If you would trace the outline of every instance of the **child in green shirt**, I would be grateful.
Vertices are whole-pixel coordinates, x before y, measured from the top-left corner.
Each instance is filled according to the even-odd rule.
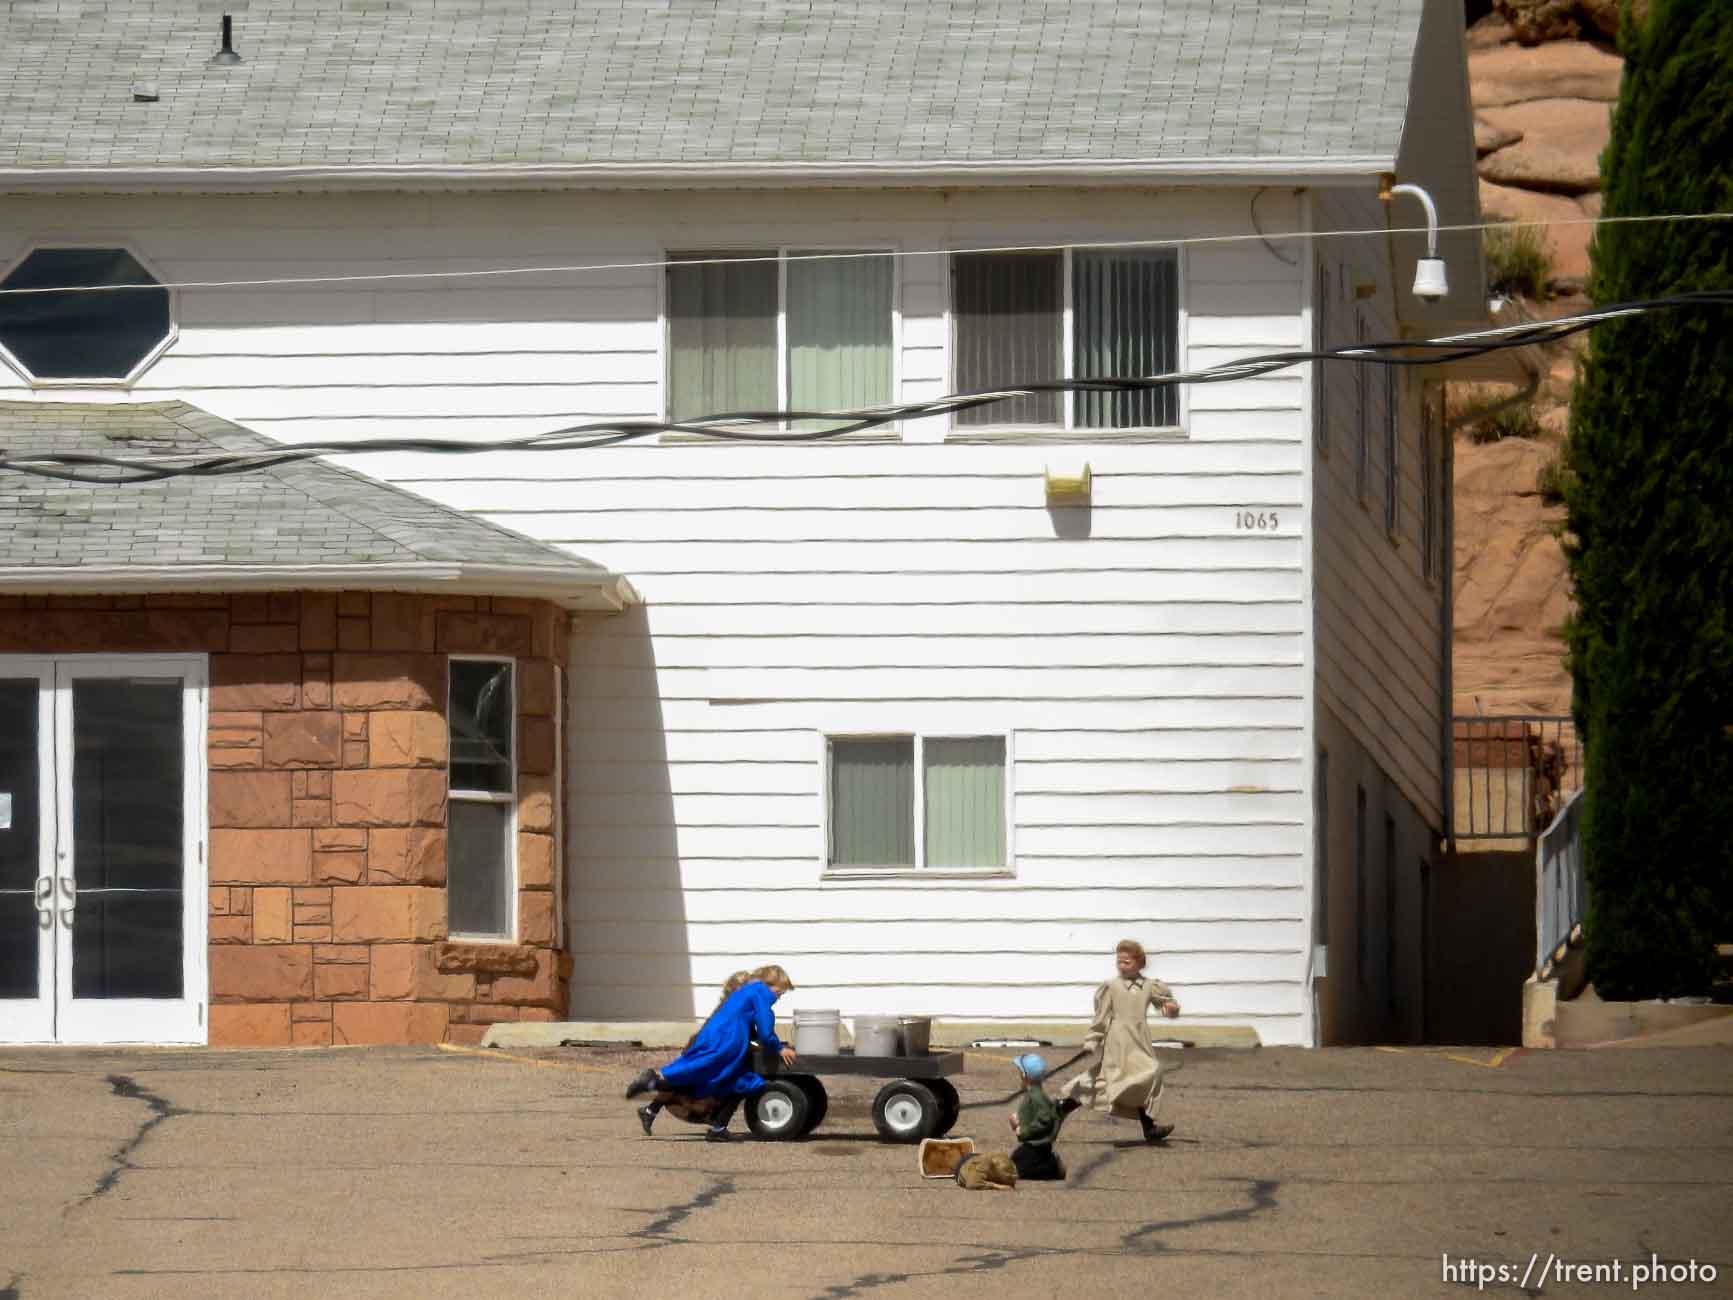
[[[1041,1083],[1047,1068],[1045,1060],[1037,1054],[1030,1053],[1018,1057],[1014,1063],[1024,1083],[1024,1093],[1017,1111],[1010,1119],[1010,1127],[1020,1142],[1010,1155],[1020,1178],[1033,1181],[1066,1179],[1066,1169],[1053,1148],[1062,1120],[1058,1107],[1045,1093]]]

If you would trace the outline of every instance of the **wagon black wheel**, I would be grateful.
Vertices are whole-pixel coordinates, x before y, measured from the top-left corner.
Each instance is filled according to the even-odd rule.
[[[747,1123],[751,1132],[760,1139],[776,1141],[792,1140],[805,1132],[811,1108],[807,1093],[798,1083],[782,1078],[770,1080],[763,1089],[748,1099],[745,1107]]]
[[[923,1083],[907,1079],[895,1081],[884,1086],[876,1096],[873,1107],[874,1124],[882,1139],[890,1142],[912,1144],[932,1135],[941,1119],[940,1105],[932,1090]]]
[[[785,1077],[803,1090],[808,1100],[808,1112],[802,1133],[811,1133],[822,1123],[828,1111],[828,1095],[822,1083],[817,1077],[809,1075],[790,1075]]]
[[[925,1085],[934,1095],[939,1107],[939,1120],[930,1136],[941,1137],[952,1131],[960,1115],[960,1098],[954,1086],[947,1078],[937,1077],[925,1081]]]

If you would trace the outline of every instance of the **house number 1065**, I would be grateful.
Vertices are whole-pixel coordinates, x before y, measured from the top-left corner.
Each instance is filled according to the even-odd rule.
[[[1262,531],[1275,530],[1279,528],[1279,517],[1276,511],[1248,511],[1235,512],[1236,528],[1243,530]]]

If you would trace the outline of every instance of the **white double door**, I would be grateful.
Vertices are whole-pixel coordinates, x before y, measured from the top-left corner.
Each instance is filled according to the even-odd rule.
[[[205,1041],[204,739],[206,672],[203,656],[140,655],[45,658],[0,657],[0,1043],[168,1043]]]

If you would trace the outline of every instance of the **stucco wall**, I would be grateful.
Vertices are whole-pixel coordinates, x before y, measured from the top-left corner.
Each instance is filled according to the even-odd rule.
[[[208,796],[210,821],[205,870],[209,894],[210,1044],[218,1046],[477,1040],[489,1022],[556,1019],[566,1008],[565,974],[556,946],[558,672],[566,653],[568,616],[547,601],[356,592],[0,597],[0,653],[53,655],[177,651],[209,654]],[[446,937],[447,660],[462,653],[513,657],[517,697],[516,942],[451,944]]]

